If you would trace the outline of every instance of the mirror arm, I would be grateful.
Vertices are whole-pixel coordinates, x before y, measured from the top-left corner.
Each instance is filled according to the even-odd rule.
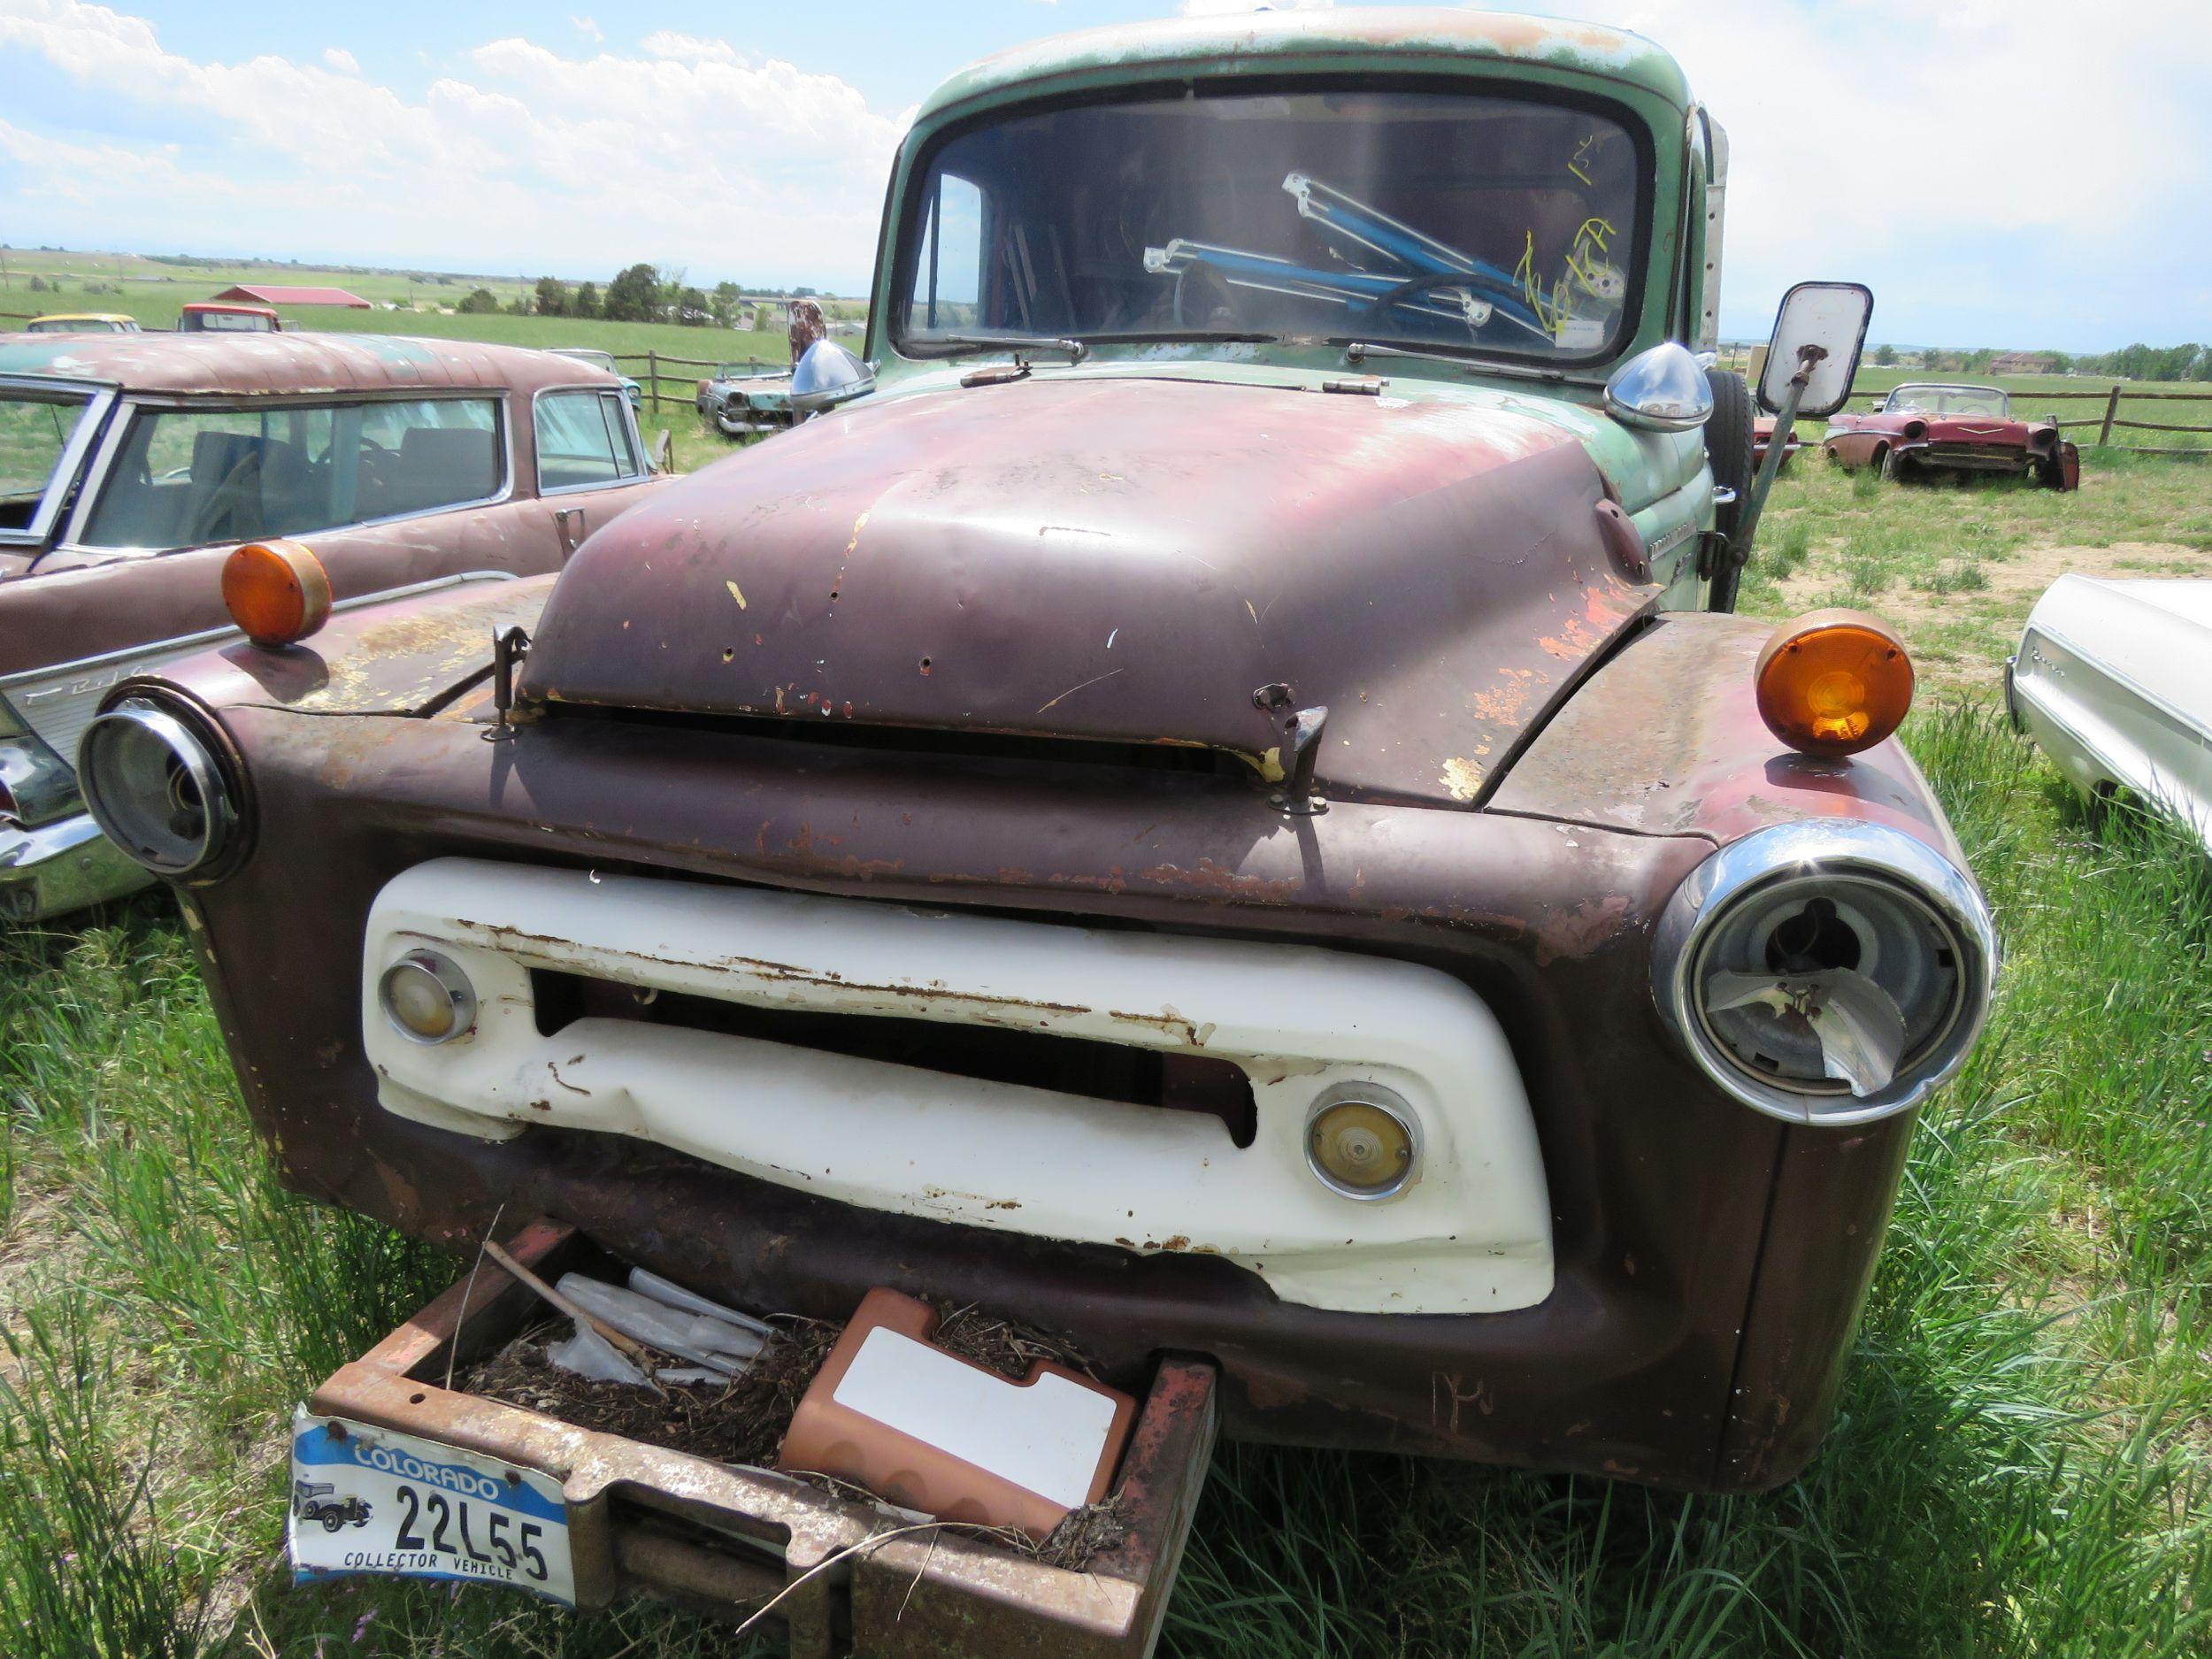
[[[1801,348],[1799,367],[1791,378],[1759,469],[1751,481],[1728,555],[1740,570],[1749,556],[1766,501],[1793,435],[1796,411],[1816,368],[1829,355],[1825,348],[1809,343]]]

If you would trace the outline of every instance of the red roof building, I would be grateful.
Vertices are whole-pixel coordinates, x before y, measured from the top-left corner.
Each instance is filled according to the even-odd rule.
[[[372,303],[344,289],[329,287],[297,287],[266,285],[234,285],[212,296],[213,301],[280,305],[325,305],[359,309],[372,309]]]

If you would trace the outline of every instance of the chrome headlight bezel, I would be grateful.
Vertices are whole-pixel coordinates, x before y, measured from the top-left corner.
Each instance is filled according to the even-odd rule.
[[[1903,831],[1861,820],[1823,819],[1774,826],[1753,833],[1713,854],[1687,876],[1666,905],[1653,934],[1653,991],[1661,1015],[1695,1063],[1724,1094],[1745,1106],[1786,1122],[1841,1127],[1877,1121],[1917,1107],[1958,1071],[1978,1039],[1993,998],[2000,949],[1988,907],[1970,877],[1940,852]],[[1955,1003],[1934,1022],[1932,1031],[1902,1058],[1890,1085],[1863,1098],[1838,1087],[1793,1087],[1748,1070],[1717,1036],[1700,996],[1707,947],[1741,906],[1793,887],[1818,888],[1826,880],[1840,891],[1871,883],[1925,918],[1955,956]]]
[[[239,840],[241,812],[220,739],[196,710],[171,700],[135,692],[119,700],[88,722],[77,748],[77,778],[88,809],[104,833],[141,866],[166,879],[187,880],[204,876],[219,865]],[[173,817],[197,812],[197,822],[184,828],[159,826],[164,812]],[[161,763],[157,790],[145,766],[150,758]]]

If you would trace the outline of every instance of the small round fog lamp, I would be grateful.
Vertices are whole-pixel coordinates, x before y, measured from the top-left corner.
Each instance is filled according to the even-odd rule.
[[[380,983],[379,996],[388,1018],[403,1035],[423,1044],[440,1044],[466,1033],[474,1024],[477,1001],[472,986],[458,965],[434,951],[420,950],[411,953],[386,971]]]
[[[1317,1179],[1331,1190],[1351,1199],[1374,1200],[1395,1196],[1411,1184],[1417,1166],[1420,1148],[1417,1116],[1395,1092],[1373,1085],[1340,1085],[1324,1094],[1314,1104],[1307,1122],[1307,1159]]]

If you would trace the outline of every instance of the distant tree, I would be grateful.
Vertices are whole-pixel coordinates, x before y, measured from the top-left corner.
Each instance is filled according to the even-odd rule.
[[[567,288],[556,278],[549,275],[541,278],[536,284],[534,307],[538,315],[560,318],[570,313],[571,300]]]
[[[718,284],[711,296],[711,309],[715,324],[726,327],[734,327],[742,298],[742,290],[736,282],[726,280]]]
[[[1888,367],[1896,365],[1898,355],[1893,346],[1886,343],[1878,346],[1872,361],[1878,366]]]
[[[684,287],[678,290],[674,304],[675,320],[683,326],[710,326],[715,319],[710,300],[705,293],[695,287]]]
[[[495,314],[500,309],[497,296],[489,289],[480,286],[474,288],[459,301],[455,310],[463,314]]]
[[[601,315],[602,305],[600,295],[595,284],[587,281],[580,285],[569,303],[569,315],[581,319],[595,319]]]
[[[529,295],[518,294],[503,307],[509,314],[518,316],[529,316],[536,313],[534,297]]]
[[[27,290],[31,292],[44,292],[50,291],[51,286],[40,275],[33,274],[28,280]]]
[[[640,263],[625,269],[611,281],[605,294],[602,314],[611,321],[652,321],[660,314],[661,286],[658,273],[653,265]]]

